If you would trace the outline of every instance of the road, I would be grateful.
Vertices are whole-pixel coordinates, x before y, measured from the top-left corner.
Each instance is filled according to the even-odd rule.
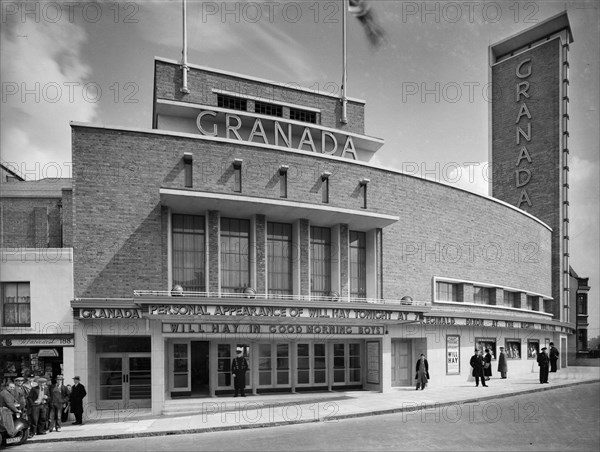
[[[456,405],[416,412],[374,416],[326,422],[221,432],[114,440],[28,444],[15,449],[19,451],[165,451],[203,450],[208,451],[353,451],[459,451],[472,450],[495,451],[600,451],[600,383],[594,383],[464,405]]]

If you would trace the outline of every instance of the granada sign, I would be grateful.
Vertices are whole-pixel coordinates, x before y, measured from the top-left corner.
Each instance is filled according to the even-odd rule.
[[[287,121],[283,118],[275,120],[228,113],[224,114],[224,121],[216,121],[217,116],[224,113],[211,110],[202,110],[196,118],[196,125],[202,136],[217,137],[253,144],[262,144],[337,156],[357,160],[356,148],[352,136],[340,131],[325,130],[316,126],[302,125]]]

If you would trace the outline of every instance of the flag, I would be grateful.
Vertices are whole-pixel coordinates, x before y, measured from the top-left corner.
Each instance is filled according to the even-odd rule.
[[[361,23],[371,45],[376,49],[385,43],[385,33],[383,29],[379,24],[367,0],[349,0],[348,11],[356,17]]]

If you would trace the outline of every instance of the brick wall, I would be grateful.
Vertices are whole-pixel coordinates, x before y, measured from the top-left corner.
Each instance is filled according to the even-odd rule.
[[[2,210],[2,222],[1,241],[2,247],[19,247],[34,248],[61,247],[60,241],[61,233],[61,213],[58,207],[59,198],[31,198],[15,197],[15,198],[1,198]]]
[[[400,298],[408,294],[417,300],[432,300],[432,280],[434,276],[469,280],[495,285],[502,285],[544,294],[550,294],[550,231],[526,215],[489,199],[433,182],[336,159],[328,159],[315,155],[208,142],[197,139],[148,133],[73,126],[74,195],[75,295],[106,297],[130,296],[133,288],[166,290],[161,274],[167,268],[166,255],[160,247],[164,242],[165,224],[161,219],[159,187],[183,189],[185,184],[182,158],[184,151],[193,153],[193,190],[234,194],[229,169],[234,158],[243,158],[243,191],[241,195],[279,199],[279,184],[269,184],[281,164],[288,165],[288,200],[322,205],[318,186],[323,170],[330,170],[330,203],[332,207],[360,210],[363,200],[355,195],[361,177],[370,178],[368,211],[399,216],[399,222],[382,229],[382,251],[383,295],[387,298]],[[119,165],[135,161],[134,170],[117,179],[109,172],[99,170],[93,178],[86,177],[85,167]],[[309,291],[308,250],[300,248],[301,278],[301,294]],[[214,289],[219,280],[213,280],[216,261],[214,242],[210,239],[209,252],[210,291]],[[308,221],[300,220],[299,225],[302,242],[308,244]],[[209,238],[215,235],[211,218],[209,212]]]
[[[364,104],[352,101],[348,102],[347,110],[348,124],[340,124],[341,110],[341,103],[339,98],[322,95],[318,91],[310,92],[294,89],[299,86],[297,81],[291,80],[283,86],[249,80],[244,78],[191,68],[188,74],[188,86],[190,90],[190,94],[184,94],[179,90],[182,86],[182,71],[180,65],[173,64],[162,61],[155,61],[155,98],[181,101],[210,106],[217,106],[217,93],[212,93],[214,89],[227,91],[241,95],[261,97],[268,100],[282,102],[321,109],[321,126],[341,129],[357,133],[364,134]]]

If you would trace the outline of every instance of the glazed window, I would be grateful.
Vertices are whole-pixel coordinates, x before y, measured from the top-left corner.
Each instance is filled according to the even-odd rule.
[[[2,324],[4,327],[23,326],[31,326],[31,309],[30,286],[30,282],[7,282],[2,284],[1,290],[2,294]]]
[[[437,282],[436,287],[437,296],[436,297],[437,301],[462,301],[458,299],[458,284],[451,283],[445,282]]]
[[[172,255],[173,277],[173,286],[177,285],[181,285],[185,291],[190,291],[201,292],[205,290],[205,218],[202,216],[174,214],[172,217]]]
[[[356,298],[366,298],[366,235],[364,232],[354,231],[350,231],[350,285],[351,297]]]
[[[272,116],[283,117],[283,111],[282,106],[263,102],[255,101],[255,112],[261,114]]]
[[[521,359],[521,343],[520,339],[506,339],[505,346],[507,357],[509,359]]]
[[[479,304],[491,304],[491,292],[490,288],[474,286],[474,290],[473,299],[474,303]]]
[[[311,294],[318,296],[328,296],[331,290],[331,232],[329,228],[317,227],[310,227],[311,275]]]
[[[217,103],[219,107],[230,109],[243,111],[247,111],[247,100],[245,99],[221,94],[217,94]]]
[[[292,238],[292,225],[284,223],[276,223],[268,222],[267,227],[268,290],[269,294],[288,295],[292,295],[292,259],[293,255]]]
[[[518,301],[520,301],[520,298],[516,292],[504,291],[503,296],[504,306],[511,307],[519,308],[521,306],[518,306]]]
[[[317,113],[315,112],[308,111],[294,108],[290,108],[290,119],[310,123],[317,124]]]
[[[223,292],[228,293],[242,292],[245,288],[250,287],[249,246],[250,230],[250,221],[241,219],[221,218],[221,233],[220,237],[221,243],[221,287]]]

